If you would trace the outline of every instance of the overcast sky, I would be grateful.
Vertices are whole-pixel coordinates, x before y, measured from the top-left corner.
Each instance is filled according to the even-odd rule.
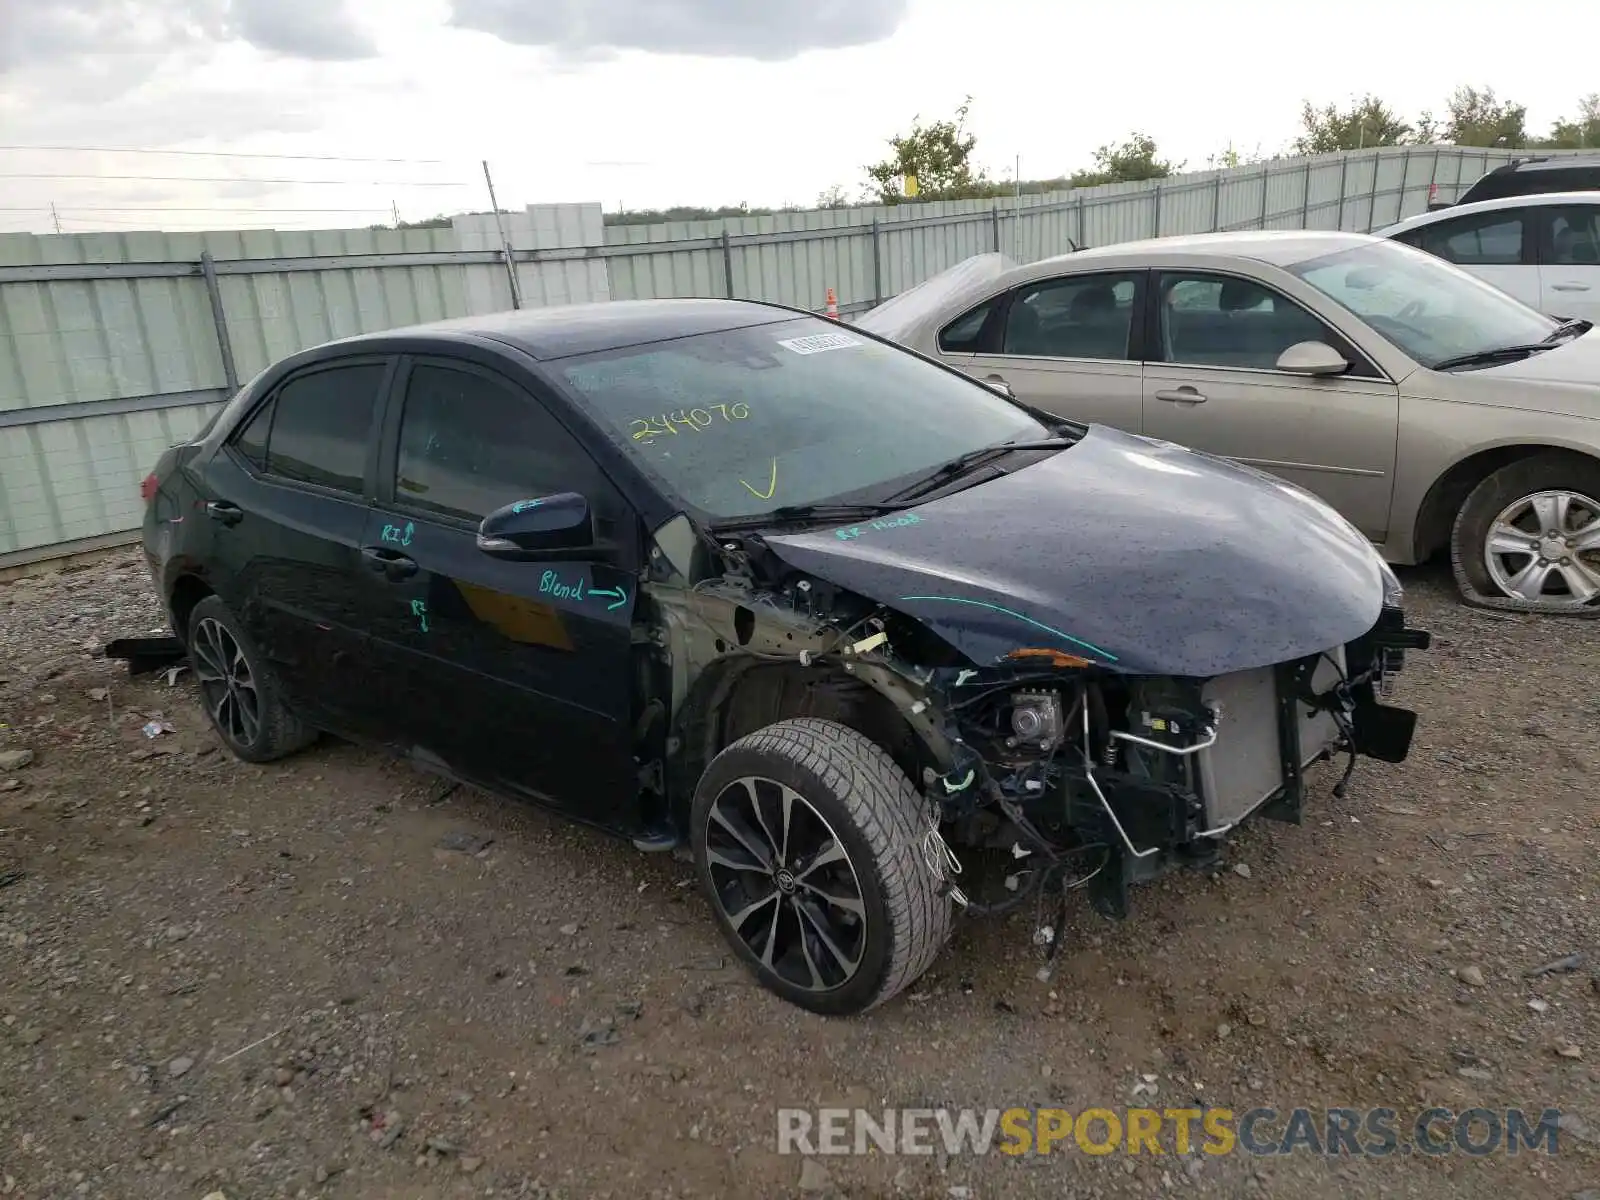
[[[50,231],[53,200],[67,228],[339,227],[388,220],[391,203],[408,219],[486,205],[478,159],[489,158],[502,205],[586,200],[637,208],[676,204],[808,204],[832,184],[858,191],[862,170],[914,116],[945,117],[970,93],[979,157],[995,176],[1008,176],[1019,153],[1025,178],[1058,175],[1087,164],[1094,147],[1144,129],[1167,155],[1198,169],[1227,146],[1277,153],[1294,138],[1301,101],[1323,103],[1374,90],[1408,115],[1442,107],[1455,84],[1489,85],[1528,107],[1530,128],[1541,131],[1597,86],[1591,37],[1539,36],[1536,43],[1493,35],[1486,0],[1464,4],[1393,0],[1295,6],[1278,0],[1164,0],[1089,6],[1047,0],[265,0],[0,0],[0,145],[134,147],[428,160],[438,163],[369,163],[0,150],[0,230]],[[1569,1],[1517,5],[1521,28],[1559,32],[1581,10]],[[226,177],[243,183],[104,176]],[[349,181],[323,185],[248,180]]]

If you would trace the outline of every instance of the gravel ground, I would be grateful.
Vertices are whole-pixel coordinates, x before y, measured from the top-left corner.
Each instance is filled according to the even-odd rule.
[[[1032,914],[959,926],[954,943],[913,992],[863,1020],[827,1021],[791,1009],[754,986],[728,958],[686,867],[334,742],[267,769],[232,761],[207,730],[189,680],[133,679],[94,652],[107,638],[150,631],[159,619],[138,559],[126,552],[70,572],[0,587],[0,750],[32,750],[32,762],[0,773],[0,1195],[32,1197],[781,1197],[1453,1196],[1600,1196],[1600,1114],[1596,762],[1600,760],[1600,625],[1481,614],[1458,606],[1442,573],[1411,573],[1411,604],[1436,649],[1413,655],[1401,695],[1424,715],[1413,757],[1398,769],[1364,762],[1342,802],[1323,772],[1304,826],[1261,823],[1242,831],[1221,871],[1172,877],[1136,893],[1134,917],[1118,925],[1075,910],[1056,979],[1038,983]],[[1389,1106],[1404,1125],[1425,1106],[1562,1109],[1559,1154],[1384,1158],[1026,1155],[801,1158],[776,1152],[778,1106],[1184,1106],[1197,1101],[1230,1107]],[[1590,957],[1530,979],[1530,969],[1577,953]],[[172,727],[152,740],[140,732],[153,719]]]

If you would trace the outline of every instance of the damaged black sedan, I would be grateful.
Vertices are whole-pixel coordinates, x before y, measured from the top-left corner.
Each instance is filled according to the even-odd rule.
[[[1174,866],[1207,864],[1230,829],[1256,815],[1299,821],[1312,765],[1331,758],[1346,780],[1359,755],[1398,762],[1408,754],[1416,717],[1384,703],[1407,651],[1429,640],[1404,622],[1401,587],[1367,540],[1319,500],[1268,475],[1165,443],[1050,417],[872,335],[775,305],[688,300],[616,303],[485,316],[348,339],[296,354],[251,380],[196,440],[168,450],[145,483],[144,548],[216,730],[239,757],[267,762],[307,745],[321,731],[388,748],[448,777],[535,802],[656,851],[691,852],[722,933],[766,987],[818,1013],[860,1013],[900,992],[932,963],[958,913],[987,914],[1083,893],[1107,916],[1126,913],[1130,885]]]

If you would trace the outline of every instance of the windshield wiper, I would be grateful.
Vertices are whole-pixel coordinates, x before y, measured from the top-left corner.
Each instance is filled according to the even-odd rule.
[[[1080,438],[1074,436],[1001,443],[965,453],[940,465],[915,483],[886,498],[886,503],[905,503],[919,498],[951,481],[965,472],[989,460],[1012,452],[1039,449],[1063,449],[1075,445]]]
[[[1569,334],[1580,336],[1589,331],[1593,326],[1593,322],[1583,319],[1572,319],[1563,322],[1543,340],[1547,342],[1555,342],[1559,339]]]
[[[1486,349],[1450,357],[1433,364],[1431,369],[1438,371],[1447,370],[1457,367],[1493,363],[1525,356],[1551,349],[1554,343],[1547,342],[1511,345]]]
[[[899,510],[903,505],[888,502],[876,503],[836,502],[786,505],[765,512],[714,523],[711,527],[713,533],[738,531],[777,525],[802,523],[814,521],[847,520],[879,516]]]

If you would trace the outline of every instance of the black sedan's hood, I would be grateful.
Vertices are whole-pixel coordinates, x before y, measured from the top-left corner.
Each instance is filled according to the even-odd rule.
[[[1384,594],[1383,563],[1369,542],[1323,504],[1260,473],[1177,446],[1095,426],[1079,444],[1018,471],[887,517],[823,531],[767,536],[771,549],[791,566],[885,604],[919,621],[982,666],[1020,648],[1047,647],[1081,655],[1116,672],[1205,677],[1264,666],[1335,648],[1369,631],[1379,616]]]

